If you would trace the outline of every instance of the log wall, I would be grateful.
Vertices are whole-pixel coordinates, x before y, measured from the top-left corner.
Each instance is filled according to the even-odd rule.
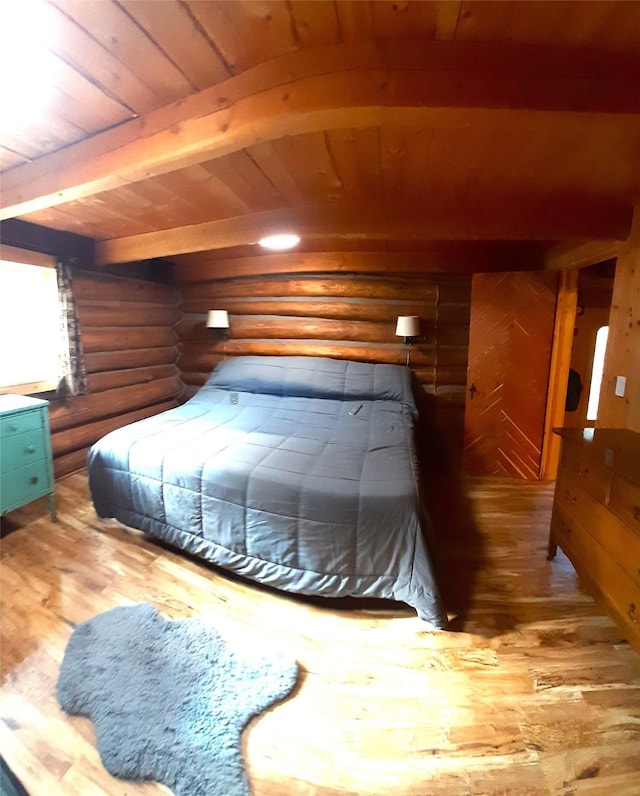
[[[293,274],[287,270],[287,258],[283,257],[282,272],[278,272],[277,257],[269,255],[269,274],[260,273],[260,258],[252,258],[251,269],[246,268],[245,258],[225,262],[224,270],[212,262],[209,267],[176,264],[176,279],[180,289],[182,317],[177,329],[179,340],[179,369],[188,393],[202,385],[213,368],[226,356],[249,355],[309,355],[398,364],[405,364],[409,348],[394,334],[397,315],[418,315],[421,319],[422,337],[410,348],[410,365],[426,392],[434,396],[441,424],[452,436],[455,447],[462,445],[468,342],[470,299],[470,276],[438,273],[395,273],[390,275],[368,272],[312,271]],[[218,332],[205,328],[206,312],[211,309],[227,309],[230,319],[229,335],[226,342]]]
[[[182,387],[177,368],[177,336],[174,328],[179,320],[178,293],[174,287],[140,279],[120,277],[80,270],[74,277],[74,287],[88,379],[88,395],[69,397],[64,403],[50,402],[50,417],[55,473],[57,477],[84,466],[89,447],[103,435],[114,429],[177,405]]]

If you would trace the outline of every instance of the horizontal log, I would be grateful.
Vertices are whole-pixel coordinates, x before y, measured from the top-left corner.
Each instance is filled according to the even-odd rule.
[[[438,300],[439,306],[461,304],[465,306],[470,306],[471,296],[471,278],[465,278],[461,279],[444,279],[438,283]]]
[[[383,323],[279,316],[230,316],[230,335],[234,340],[243,339],[280,339],[301,340],[306,339],[343,340],[359,342],[384,343],[398,342],[395,336],[395,324],[391,322]],[[176,331],[181,341],[198,340],[206,340],[207,330],[203,321],[193,323],[185,320]]]
[[[79,272],[73,279],[73,287],[75,299],[80,306],[83,301],[99,301],[104,302],[158,304],[172,306],[176,306],[178,302],[178,293],[175,287],[148,281],[88,272]]]
[[[168,377],[178,376],[175,364],[169,364],[139,368],[132,368],[89,374],[87,378],[89,393],[96,393],[133,384],[142,384]]]
[[[180,319],[180,311],[177,304],[171,305],[128,302],[124,304],[104,301],[91,301],[83,300],[78,306],[79,321],[83,330],[92,327],[113,327],[130,326],[135,319],[135,326],[156,326],[173,327]]]
[[[257,340],[248,340],[230,341],[203,348],[193,345],[180,353],[179,366],[182,371],[210,372],[213,367],[213,359],[223,353],[229,356],[263,355],[270,356],[312,356],[394,364],[405,364],[407,351],[404,345],[399,344],[363,346],[356,343],[323,341]],[[435,365],[436,359],[435,346],[418,347],[414,346],[411,355],[411,361],[415,366],[426,367]]]
[[[175,363],[177,359],[177,350],[175,346],[167,347],[150,348],[103,352],[87,353],[84,357],[85,367],[88,374],[117,370]]]
[[[160,413],[177,405],[177,400],[170,400],[155,404],[130,412],[80,426],[64,430],[52,435],[52,447],[54,458],[86,447],[93,444],[103,436],[111,431],[141,419]]]
[[[270,315],[280,315],[307,318],[326,318],[336,320],[345,320],[379,322],[395,322],[398,315],[419,315],[424,321],[434,321],[439,311],[435,302],[401,300],[378,302],[361,299],[336,299],[332,301],[326,301],[319,298],[300,298],[293,300],[283,300],[279,298],[266,298],[264,299],[228,299],[224,300],[225,308],[231,316]],[[205,314],[216,299],[214,297],[193,299],[183,302],[182,307],[183,312],[182,320],[195,323],[199,321],[204,322]],[[460,305],[445,305],[448,319],[454,320],[460,317],[468,323],[469,310]]]
[[[439,384],[448,385],[466,385],[468,372],[466,363],[455,365],[449,365],[439,362],[437,368],[437,380]]]
[[[230,316],[229,339],[236,341],[246,339],[287,339],[291,341],[299,340],[335,340],[373,344],[380,343],[398,343],[399,339],[395,333],[395,320],[377,324],[368,322],[305,318],[290,318],[275,316],[252,316],[244,317]],[[469,331],[467,326],[432,322],[421,320],[421,335],[414,341],[414,345],[433,344],[448,346],[468,346]],[[184,351],[191,342],[203,345],[216,344],[217,338],[206,328],[203,320],[198,322],[186,321],[178,328],[179,339]]]
[[[90,395],[71,397],[66,405],[52,405],[49,413],[51,430],[53,434],[66,428],[77,426],[119,413],[125,413],[141,407],[175,398],[181,390],[181,383],[176,375],[141,384],[134,384]]]
[[[438,303],[438,324],[453,324],[465,327],[468,331],[470,324],[470,304],[466,302],[464,303],[450,303],[452,304],[442,303]]]
[[[468,359],[468,346],[451,346],[438,344],[437,349],[437,357],[438,367],[462,366],[466,367]]]
[[[484,271],[509,271],[517,264],[518,271],[543,267],[543,250],[539,247],[510,242],[475,241],[471,244],[443,242],[432,244],[422,244],[417,251],[360,251],[294,252],[248,256],[225,259],[215,256],[215,252],[201,252],[178,256],[176,260],[175,276],[177,283],[182,285],[225,278],[251,276],[257,273],[264,275],[311,273],[412,273],[428,274],[434,272],[457,273],[472,273]]]
[[[185,389],[195,386],[199,388],[206,382],[217,364],[214,364],[212,359],[212,364],[211,371],[205,372],[183,372],[181,375],[184,386],[185,384]]]
[[[440,405],[444,406],[445,405],[452,407],[464,408],[466,397],[466,387],[462,385],[438,385],[436,389],[435,394]]]
[[[469,338],[469,325],[442,322],[438,322],[436,329],[436,338],[434,342],[439,346],[458,346],[468,348]]]
[[[181,379],[185,386],[195,386],[199,387],[203,385],[211,374],[211,371],[205,372],[181,372]],[[212,360],[212,365],[211,370],[212,370],[223,360],[221,356],[219,361]]]
[[[413,373],[417,379],[423,383],[434,383],[436,378],[436,365],[429,367],[420,367],[416,366],[412,368]]]
[[[358,275],[335,277],[327,277],[322,275],[295,278],[272,278],[258,277],[216,281],[210,293],[201,284],[184,286],[182,290],[183,300],[200,299],[206,297],[219,302],[226,298],[280,297],[287,298],[297,296],[321,297],[364,298],[391,300],[398,298],[410,297],[415,301],[436,301],[441,289],[439,284],[426,284],[417,277],[389,278],[362,277]],[[456,283],[447,292],[448,302],[454,294],[461,297],[465,294]]]
[[[183,392],[182,397],[185,401],[188,400],[195,395],[198,391],[200,385],[195,385],[189,384],[185,386]]]
[[[86,458],[91,445],[87,445],[75,451],[71,451],[70,453],[62,454],[54,458],[53,463],[54,477],[58,479],[73,472],[84,469],[86,465]]]
[[[162,327],[145,327],[129,326],[112,328],[104,327],[98,328],[90,327],[82,330],[82,343],[84,352],[88,353],[124,350],[139,348],[164,347],[170,347],[176,344],[177,336],[173,329]],[[131,316],[131,321],[135,321],[135,316]]]

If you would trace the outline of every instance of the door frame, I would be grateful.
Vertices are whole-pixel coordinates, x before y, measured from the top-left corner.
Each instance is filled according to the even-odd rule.
[[[564,419],[568,379],[570,367],[577,310],[578,284],[579,270],[561,270],[559,280],[554,328],[542,448],[540,475],[541,480],[556,480],[560,457],[561,441],[558,435],[553,434],[553,429],[563,425]]]

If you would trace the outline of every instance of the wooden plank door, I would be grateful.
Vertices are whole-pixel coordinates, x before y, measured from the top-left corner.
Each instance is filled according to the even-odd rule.
[[[557,290],[557,274],[544,272],[475,273],[472,282],[469,355],[465,420],[464,467],[469,474],[506,476],[535,481],[540,477],[541,457]]]

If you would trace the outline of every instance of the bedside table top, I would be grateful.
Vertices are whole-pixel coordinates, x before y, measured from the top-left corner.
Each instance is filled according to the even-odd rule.
[[[48,406],[48,401],[36,398],[14,394],[6,393],[8,394],[0,394],[0,415],[7,413],[14,412],[27,411],[36,407]]]

